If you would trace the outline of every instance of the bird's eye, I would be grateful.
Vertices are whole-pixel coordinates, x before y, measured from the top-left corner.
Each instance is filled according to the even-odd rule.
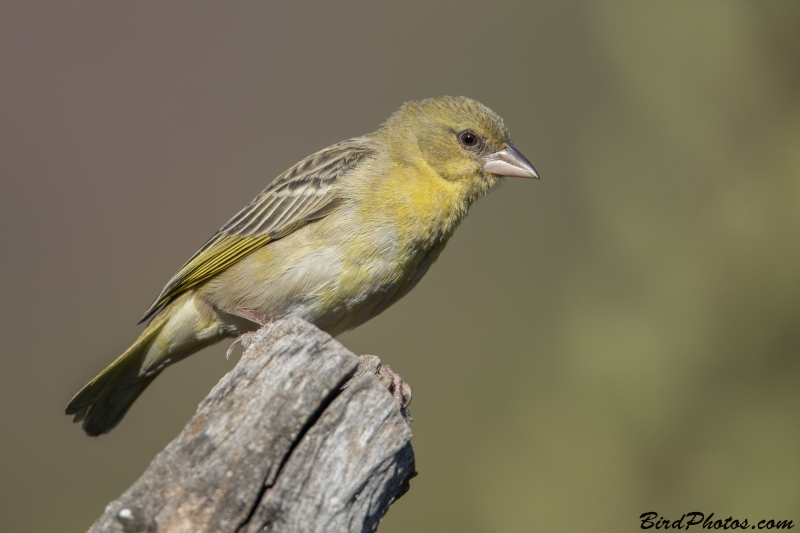
[[[465,131],[459,134],[459,140],[463,146],[471,148],[478,145],[479,140],[477,135],[470,131]]]

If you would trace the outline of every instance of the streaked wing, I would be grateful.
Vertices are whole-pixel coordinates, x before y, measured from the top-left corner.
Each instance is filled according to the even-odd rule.
[[[362,137],[338,143],[306,158],[283,173],[246,207],[225,224],[172,278],[149,308],[140,322],[146,320],[177,295],[217,274],[257,249],[289,234],[312,221],[324,217],[339,205],[342,199],[336,196],[337,181],[345,176],[373,153],[368,139]]]

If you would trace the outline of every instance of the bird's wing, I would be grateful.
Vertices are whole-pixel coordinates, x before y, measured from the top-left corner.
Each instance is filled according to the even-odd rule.
[[[246,207],[225,224],[171,279],[147,311],[140,322],[146,320],[177,295],[217,274],[257,249],[289,234],[312,221],[324,217],[340,205],[341,199],[336,196],[337,182],[369,157],[374,152],[366,138],[356,138],[336,144],[304,159],[283,173]]]

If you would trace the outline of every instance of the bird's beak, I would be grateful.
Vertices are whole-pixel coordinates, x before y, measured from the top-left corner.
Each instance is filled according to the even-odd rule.
[[[503,177],[515,177],[539,179],[539,175],[533,166],[522,153],[517,150],[509,141],[504,149],[493,153],[483,158],[485,162],[483,167],[483,171]]]

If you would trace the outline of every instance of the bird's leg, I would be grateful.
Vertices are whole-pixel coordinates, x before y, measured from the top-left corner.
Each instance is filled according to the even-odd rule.
[[[233,310],[227,310],[224,312],[240,317],[257,324],[260,326],[264,326],[274,321],[271,317],[251,310],[243,309],[235,309]],[[231,353],[234,347],[238,344],[242,345],[244,350],[247,348],[251,339],[255,332],[245,332],[234,340],[226,351],[226,359],[229,359]]]
[[[273,318],[261,313],[246,309],[232,309],[234,310],[225,309],[225,312],[245,319],[255,323],[261,326],[263,326],[273,322]]]
[[[342,390],[346,388],[353,382],[365,374],[370,373],[375,374],[378,378],[382,385],[389,389],[403,416],[408,423],[412,421],[410,413],[407,409],[411,402],[412,396],[412,387],[387,365],[381,363],[379,358],[374,355],[361,355],[360,362],[354,374],[342,387]]]

